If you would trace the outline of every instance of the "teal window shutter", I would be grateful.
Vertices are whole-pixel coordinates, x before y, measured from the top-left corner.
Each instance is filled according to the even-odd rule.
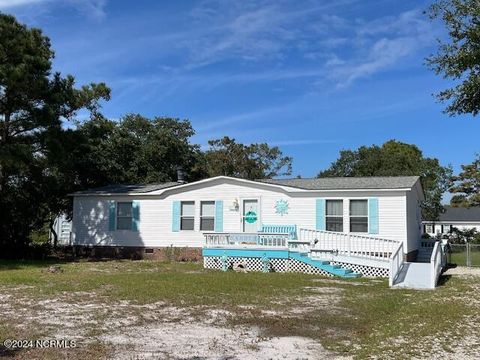
[[[223,202],[222,200],[219,200],[215,201],[215,215],[214,228],[215,232],[223,232]]]
[[[369,198],[368,201],[368,233],[371,234],[378,234],[379,232],[379,227],[378,206],[378,198]]]
[[[116,229],[116,201],[112,200],[110,200],[109,203],[109,231],[115,231]]]
[[[140,205],[139,201],[132,201],[132,231],[139,231],[140,223]]]
[[[173,232],[177,232],[180,231],[180,226],[181,206],[181,202],[179,201],[173,201],[172,206],[172,230]]]
[[[316,230],[325,230],[326,228],[326,220],[325,216],[326,212],[325,205],[326,207],[326,203],[325,199],[316,199]]]

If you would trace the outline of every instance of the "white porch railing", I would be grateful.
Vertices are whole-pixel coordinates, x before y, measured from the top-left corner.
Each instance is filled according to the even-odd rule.
[[[315,252],[333,252],[338,255],[353,257],[361,257],[367,259],[389,261],[391,255],[398,247],[398,241],[376,237],[366,235],[314,230],[299,228],[299,239],[302,241],[308,241],[311,245],[311,250]]]
[[[436,241],[434,245],[430,261],[430,273],[431,277],[430,282],[431,288],[435,288],[442,271],[444,264],[444,251],[440,241]]]
[[[390,259],[389,285],[391,287],[393,286],[398,278],[403,267],[404,259],[404,255],[403,242],[400,242],[394,252],[391,254]]]
[[[307,253],[311,250],[311,246],[310,241],[298,240],[288,240],[288,246],[289,250],[294,251],[300,252]]]
[[[239,246],[246,245],[253,245],[269,247],[287,247],[287,243],[289,234],[268,233],[204,233],[205,241],[205,246],[209,247],[220,246],[235,245]]]

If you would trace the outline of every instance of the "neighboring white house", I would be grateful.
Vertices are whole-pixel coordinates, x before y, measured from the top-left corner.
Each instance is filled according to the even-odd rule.
[[[475,229],[480,232],[480,207],[469,207],[471,208],[445,206],[445,211],[439,217],[439,221],[423,221],[423,232],[431,236],[446,234],[450,233],[453,228],[457,228],[460,230]]]
[[[62,214],[56,218],[53,225],[54,230],[57,235],[57,245],[69,245],[70,241],[70,235],[72,228],[72,224],[65,214]],[[49,235],[51,243],[53,243],[54,236],[51,230]]]
[[[74,193],[72,237],[74,245],[138,247],[145,248],[186,247],[201,248],[204,243],[204,232],[255,233],[265,224],[294,225],[298,228],[329,231],[350,234],[369,235],[402,242],[404,251],[408,258],[414,259],[421,237],[421,221],[420,204],[423,200],[423,191],[418,177],[385,177],[298,179],[252,181],[222,176],[189,183],[167,183],[151,185],[127,185],[111,186]]]

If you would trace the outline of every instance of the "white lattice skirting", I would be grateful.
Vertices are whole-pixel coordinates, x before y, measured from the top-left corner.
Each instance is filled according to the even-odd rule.
[[[270,259],[269,262],[270,271],[277,272],[298,272],[310,274],[316,274],[326,276],[333,276],[333,275],[325,271],[299,261],[294,259]],[[351,269],[353,272],[361,274],[365,277],[389,277],[389,269],[336,262],[331,262],[332,265],[338,265],[346,269]],[[249,271],[262,271],[264,266],[261,258],[237,257],[228,257],[227,260],[228,268],[231,269],[239,265]],[[221,257],[213,256],[204,256],[204,267],[208,269],[222,269],[222,261]]]

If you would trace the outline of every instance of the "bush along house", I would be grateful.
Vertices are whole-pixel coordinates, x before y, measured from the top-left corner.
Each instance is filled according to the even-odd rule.
[[[72,194],[74,202],[71,244],[76,247],[92,248],[96,251],[134,252],[143,257],[161,258],[176,252],[187,258],[203,258],[205,268],[224,270],[239,266],[248,271],[296,271],[341,277],[376,276],[389,278],[391,286],[434,288],[443,264],[442,250],[438,243],[421,239],[422,229],[420,205],[424,199],[422,187],[418,177],[362,177],[299,179],[270,179],[253,181],[222,176],[189,183],[181,181],[146,185],[113,185]],[[427,253],[432,257],[432,262],[416,262],[418,252]]]

